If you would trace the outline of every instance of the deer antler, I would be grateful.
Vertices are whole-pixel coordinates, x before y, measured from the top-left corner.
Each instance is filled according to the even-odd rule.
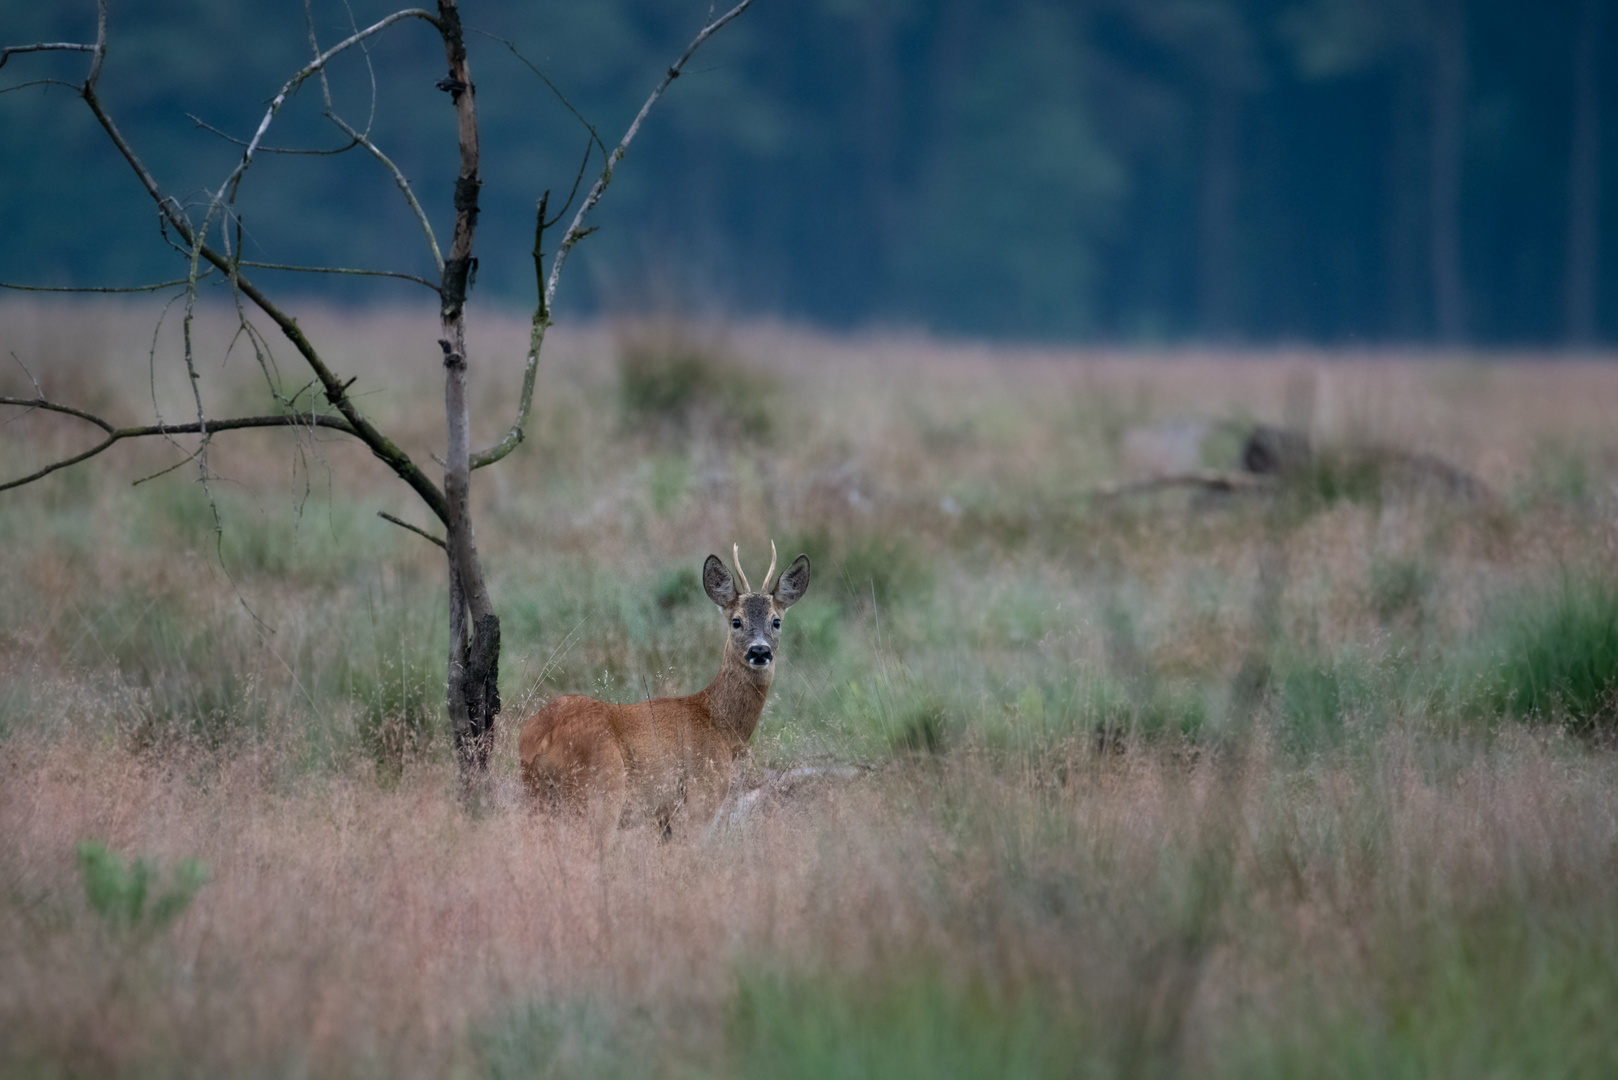
[[[766,593],[770,592],[770,578],[775,572],[777,561],[776,545],[772,538],[771,542],[772,558],[761,587],[762,591]]]
[[[739,556],[739,545],[733,542],[733,564],[737,575],[741,582],[744,593],[752,593],[751,587],[741,567]]]

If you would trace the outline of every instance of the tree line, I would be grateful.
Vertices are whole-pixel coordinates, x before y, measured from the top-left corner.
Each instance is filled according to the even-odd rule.
[[[983,0],[768,0],[686,74],[660,125],[646,133],[559,301],[581,311],[647,310],[778,316],[838,328],[884,327],[1047,341],[1589,344],[1618,339],[1618,139],[1610,134],[1618,21],[1605,0]],[[479,79],[484,143],[502,148],[483,176],[484,238],[471,301],[531,302],[533,190],[546,187],[560,206],[602,132],[621,130],[649,89],[645,81],[707,7],[690,0],[591,0],[590,4],[510,3],[479,12],[466,31]],[[106,85],[170,191],[198,191],[240,152],[256,108],[307,55],[308,35],[300,5],[115,0],[109,12],[120,52]],[[42,284],[137,284],[171,275],[173,254],[128,177],[80,109],[39,108],[43,85],[0,94],[0,281]],[[338,143],[312,95],[288,104],[267,173],[240,208],[243,248],[262,263],[352,265],[427,275],[408,210],[367,155],[314,156]],[[431,35],[396,35],[333,80],[333,94],[439,209],[456,178],[428,151],[454,135],[432,82],[397,75],[425,70]],[[39,5],[7,13],[11,40],[77,40],[91,34],[82,5]],[[354,301],[386,300],[407,281],[297,278],[288,285]],[[324,38],[387,13],[371,0],[342,5],[315,2],[306,17]],[[0,85],[26,82],[9,64]]]

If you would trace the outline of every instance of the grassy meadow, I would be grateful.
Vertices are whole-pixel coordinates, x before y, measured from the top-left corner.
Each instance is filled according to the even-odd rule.
[[[476,815],[458,808],[441,702],[446,635],[442,553],[376,513],[432,524],[406,487],[342,436],[281,431],[220,434],[199,484],[192,438],[132,440],[0,500],[0,1077],[1608,1077],[1618,1074],[1618,364],[1529,356],[1059,351],[652,322],[552,331],[525,445],[473,479],[477,537],[503,627],[502,720],[493,803]],[[702,558],[737,543],[756,583],[771,541],[814,560],[810,593],[788,616],[777,679],[745,773],[764,792],[705,837],[626,829],[599,847],[583,828],[529,813],[515,786],[515,728],[550,693],[579,690],[617,701],[699,689],[713,674],[723,633],[697,582]],[[153,337],[161,304],[0,303],[0,395],[46,394],[125,424],[195,418],[174,310]],[[444,439],[436,322],[415,315],[315,310],[300,321],[381,427],[424,464]],[[200,387],[210,417],[270,411],[264,373],[309,402],[290,347],[261,360],[216,309],[197,327]],[[471,319],[475,444],[488,445],[509,426],[527,336],[524,322]],[[7,409],[0,432],[3,480],[90,445],[95,431],[75,419]],[[1276,479],[1227,491],[1151,477],[1228,475],[1256,422],[1307,432],[1314,454]]]

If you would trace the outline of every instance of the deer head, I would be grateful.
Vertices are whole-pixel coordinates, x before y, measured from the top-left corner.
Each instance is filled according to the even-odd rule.
[[[741,568],[738,545],[733,545],[733,561],[742,588],[738,591],[735,579],[716,555],[709,555],[703,566],[703,588],[730,625],[725,651],[725,664],[739,666],[751,673],[756,681],[767,683],[771,677],[785,611],[802,597],[810,581],[810,563],[807,555],[799,555],[771,587],[770,580],[776,565],[776,550],[772,540],[772,559],[759,592],[754,592]]]

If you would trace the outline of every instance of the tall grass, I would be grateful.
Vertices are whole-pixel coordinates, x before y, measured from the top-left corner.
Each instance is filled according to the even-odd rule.
[[[1481,705],[1490,711],[1539,721],[1560,723],[1577,732],[1611,737],[1618,732],[1618,585],[1606,578],[1564,574],[1559,581],[1502,601],[1495,612],[1494,652],[1487,658],[1493,662],[1485,677]]]
[[[1606,558],[1618,368],[1357,358],[1066,355],[738,329],[726,335],[554,334],[530,441],[477,485],[478,537],[503,625],[500,798],[477,820],[457,810],[440,706],[445,648],[441,552],[372,513],[423,520],[403,490],[346,443],[253,432],[214,443],[208,492],[184,469],[131,488],[182,455],[170,445],[128,446],[0,501],[0,1075],[609,1076],[1252,1076],[1611,1075],[1606,1019],[1618,1004],[1618,777],[1608,741],[1570,737],[1611,724],[1615,593]],[[795,767],[705,843],[625,829],[603,847],[565,822],[530,815],[516,792],[511,733],[526,711],[560,690],[623,700],[695,690],[712,678],[720,638],[695,570],[735,540],[754,574],[771,541],[815,561],[810,594],[787,615],[782,664],[745,776]],[[1292,422],[1300,367],[1314,371],[1313,435],[1329,467],[1291,494],[1098,493],[1128,473],[1128,432],[1161,421]],[[8,342],[59,394],[134,420],[148,401],[145,315],[119,306],[64,309],[101,355],[55,336],[64,308],[1,305]],[[423,461],[436,443],[433,325],[387,316],[315,312],[303,321],[367,392],[365,405]],[[475,426],[497,435],[527,340],[523,324],[492,321],[473,345],[485,382]],[[1364,464],[1389,445],[1444,456],[1494,493],[1463,499]],[[23,468],[78,445],[83,431],[33,414],[0,428],[0,457]],[[168,904],[137,933],[110,929],[142,876]],[[227,365],[203,381],[221,404],[253,402],[255,369]],[[736,427],[703,411],[739,392],[769,423]],[[190,389],[160,365],[155,393],[165,415],[184,414]],[[100,850],[97,894],[78,852]]]

